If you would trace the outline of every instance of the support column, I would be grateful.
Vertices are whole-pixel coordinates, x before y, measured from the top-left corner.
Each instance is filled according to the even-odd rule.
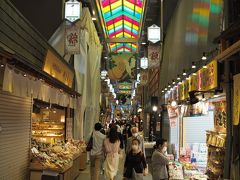
[[[232,112],[233,106],[232,101],[233,103],[232,90],[232,83],[230,75],[230,62],[228,61],[226,61],[224,65],[225,82],[226,92],[227,113],[227,130],[226,145],[226,149],[224,163],[224,179],[230,179],[230,171],[232,159]]]

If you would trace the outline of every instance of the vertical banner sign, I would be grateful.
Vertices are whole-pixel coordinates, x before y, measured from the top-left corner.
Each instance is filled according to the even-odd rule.
[[[72,131],[73,127],[73,119],[71,118],[66,118],[66,139],[70,139],[74,137],[71,136],[73,135]]]
[[[156,45],[149,45],[148,48],[148,62],[149,68],[158,68],[160,64],[160,46]]]
[[[75,27],[77,26],[71,25],[67,25],[65,29],[65,53],[70,54],[79,54],[80,52],[80,33],[79,28]]]
[[[237,125],[239,124],[240,112],[240,74],[238,74],[234,76],[234,99],[233,114],[233,125]]]
[[[140,77],[140,84],[142,85],[146,85],[148,81],[148,71],[142,71]]]
[[[170,123],[170,127],[173,128],[177,126],[178,114],[178,108],[174,108],[169,105],[167,108],[168,112],[169,119]]]

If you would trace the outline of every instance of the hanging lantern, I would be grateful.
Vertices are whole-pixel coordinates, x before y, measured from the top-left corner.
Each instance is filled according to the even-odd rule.
[[[156,26],[158,25],[153,24],[152,26],[148,27],[148,41],[153,42],[151,43],[155,43],[161,40],[161,32],[160,27]]]
[[[140,66],[142,69],[147,69],[148,67],[148,58],[147,57],[143,57],[142,59],[141,57]]]
[[[107,72],[108,71],[104,70],[102,71],[101,72],[101,79],[104,80],[106,79]]]
[[[65,4],[65,19],[69,20],[69,21],[73,22],[79,19],[80,19],[81,12],[82,6],[81,2],[79,2],[76,0],[70,0],[72,1],[67,1]]]

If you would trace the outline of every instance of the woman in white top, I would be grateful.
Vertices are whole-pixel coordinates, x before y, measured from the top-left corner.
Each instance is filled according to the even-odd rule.
[[[106,157],[105,162],[105,175],[107,180],[113,180],[117,174],[119,162],[120,143],[120,141],[118,137],[117,129],[116,127],[112,127],[109,132],[108,136],[104,141],[104,149]]]

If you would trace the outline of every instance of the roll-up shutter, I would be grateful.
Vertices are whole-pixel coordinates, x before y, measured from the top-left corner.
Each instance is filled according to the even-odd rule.
[[[0,91],[0,180],[26,180],[27,176],[29,161],[30,142],[31,134],[31,120],[32,102],[30,98],[17,97],[4,93]]]
[[[183,120],[183,141],[184,145],[188,144],[197,143],[206,143],[206,130],[212,130],[214,127],[214,113],[213,111],[209,111],[209,114],[205,116],[191,117],[184,117]]]

